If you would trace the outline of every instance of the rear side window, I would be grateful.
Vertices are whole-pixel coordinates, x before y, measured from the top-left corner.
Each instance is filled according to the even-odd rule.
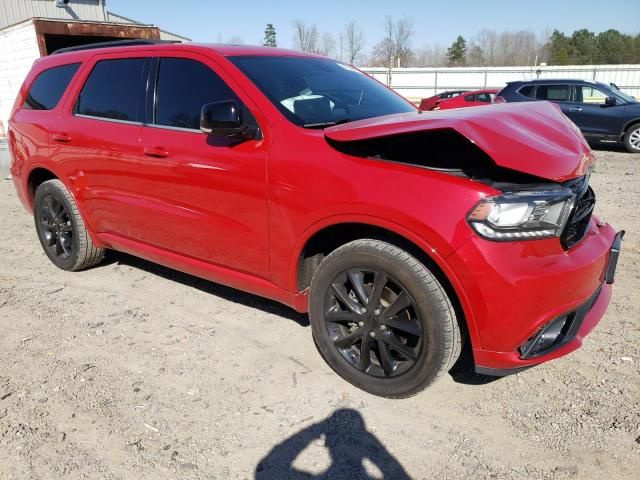
[[[112,119],[141,122],[143,121],[143,82],[145,59],[132,58],[99,61],[95,65],[79,95],[76,106],[75,113],[89,116]]]
[[[570,89],[569,85],[539,85],[536,92],[536,98],[539,100],[564,101],[568,101],[570,97]]]
[[[464,97],[465,101],[470,102],[474,102],[475,100],[475,96],[476,95],[472,94]]]
[[[488,93],[480,93],[476,95],[476,100],[477,102],[490,103],[492,102],[492,95]]]
[[[74,63],[51,68],[40,73],[32,84],[22,108],[36,110],[50,110],[55,108],[63,94],[80,65],[80,63]]]
[[[160,62],[157,82],[156,99],[155,124],[159,125],[199,130],[201,110],[204,104],[229,100],[239,101],[237,97],[224,81],[208,66],[198,61],[184,58],[162,58]]]

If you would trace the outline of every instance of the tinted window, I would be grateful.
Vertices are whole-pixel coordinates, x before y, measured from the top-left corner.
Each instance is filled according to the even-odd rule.
[[[563,101],[568,101],[570,96],[570,89],[569,85],[539,85],[536,94],[536,98],[540,100]]]
[[[488,93],[478,93],[480,94],[476,94],[476,100],[477,102],[490,103],[492,102],[492,95]]]
[[[534,98],[534,90],[535,86],[533,85],[527,85],[521,88],[520,88],[518,92],[522,95],[530,98]]]
[[[475,101],[475,95],[473,94],[469,95],[467,95],[464,97],[465,101],[471,102]]]
[[[322,128],[329,125],[397,113],[416,112],[415,108],[401,97],[372,78],[351,67],[329,59],[317,58],[275,56],[238,56],[229,58],[266,96],[280,111],[285,117],[295,124],[309,128]]]
[[[163,58],[160,62],[157,89],[155,123],[161,125],[199,130],[201,107],[208,103],[230,100],[238,101],[237,97],[221,78],[207,66],[195,60],[176,58]]]
[[[142,87],[145,59],[130,59],[103,60],[97,63],[90,74],[77,100],[76,113],[98,117],[131,121],[142,121],[143,92]]]
[[[81,64],[75,63],[52,68],[44,71],[39,74],[33,83],[28,93],[23,106],[27,109],[42,110],[51,110],[56,106],[74,75]]]

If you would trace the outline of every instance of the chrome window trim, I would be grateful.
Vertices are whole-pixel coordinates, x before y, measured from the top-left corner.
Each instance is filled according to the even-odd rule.
[[[179,127],[171,126],[156,124],[143,124],[143,126],[152,128],[165,129],[169,130],[186,132],[205,134],[199,129],[195,129],[183,127]]]
[[[141,126],[144,125],[143,122],[115,119],[106,117],[102,117],[77,113],[73,113],[73,116],[76,117],[95,120],[104,121],[115,123],[119,123],[124,124]]]

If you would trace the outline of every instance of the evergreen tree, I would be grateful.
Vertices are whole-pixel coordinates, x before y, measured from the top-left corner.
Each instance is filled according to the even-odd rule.
[[[447,57],[450,65],[465,65],[466,49],[466,40],[462,36],[458,36],[451,46],[447,51]]]
[[[265,33],[264,37],[263,46],[273,47],[277,47],[276,32],[275,28],[272,23],[268,23],[265,29]]]

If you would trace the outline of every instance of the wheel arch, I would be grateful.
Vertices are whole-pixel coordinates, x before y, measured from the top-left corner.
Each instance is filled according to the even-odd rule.
[[[623,128],[620,137],[620,141],[624,140],[624,138],[628,130],[632,127],[636,125],[640,125],[640,117],[638,117],[627,122]]]
[[[34,206],[35,192],[39,186],[46,181],[55,179],[61,181],[74,200],[91,239],[96,246],[101,247],[105,247],[104,243],[99,240],[94,230],[88,221],[84,211],[83,207],[78,200],[73,188],[68,183],[63,176],[59,175],[51,168],[44,164],[35,164],[29,171],[25,178],[25,186],[26,200],[31,211],[33,214]]]
[[[428,242],[412,232],[398,225],[390,225],[371,219],[359,219],[357,220],[345,220],[323,223],[307,233],[298,243],[294,251],[293,284],[298,292],[303,292],[309,288],[314,273],[324,257],[339,247],[354,240],[369,238],[385,241],[406,251],[423,263],[436,277],[445,290],[456,311],[463,334],[474,340],[478,338],[478,332],[469,301],[461,284],[446,262]]]
[[[36,166],[28,173],[26,180],[26,189],[27,199],[32,210],[34,206],[35,192],[39,186],[46,181],[56,179],[62,181],[59,176],[54,173],[51,169],[43,166]]]

